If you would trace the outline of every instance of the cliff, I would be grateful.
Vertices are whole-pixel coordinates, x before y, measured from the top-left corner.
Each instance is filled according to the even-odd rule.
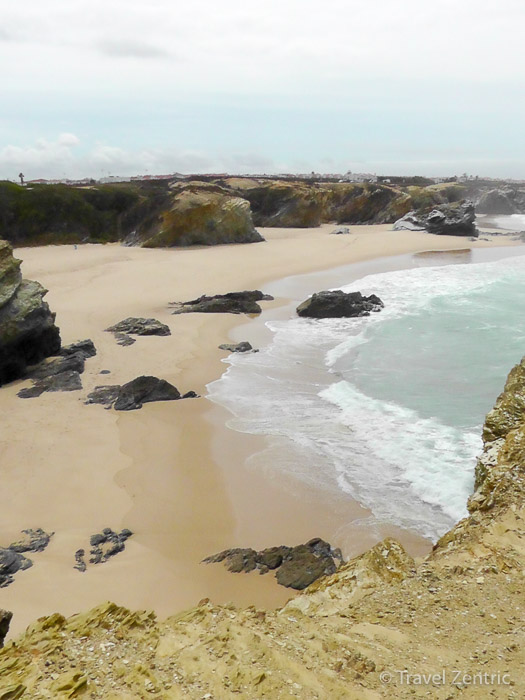
[[[58,352],[60,345],[59,329],[55,325],[55,316],[43,298],[47,292],[39,283],[23,279],[20,269],[20,261],[14,258],[11,246],[6,241],[0,240],[0,385],[23,376],[28,365],[35,364],[45,358]]]
[[[441,538],[428,558],[416,564],[396,541],[388,539],[314,584],[280,610],[274,611],[217,606],[206,600],[194,608],[161,622],[148,612],[132,612],[109,603],[66,620],[58,614],[40,620],[0,652],[1,698],[70,698],[82,696],[110,700],[155,697],[164,698],[347,698],[369,700],[380,698],[523,698],[525,694],[523,567],[525,563],[525,358],[512,372],[484,428],[484,449],[477,468],[476,489],[469,502],[469,515]]]
[[[249,202],[240,197],[234,196],[227,190],[217,185],[191,182],[172,185],[171,190],[171,200],[167,209],[161,213],[161,223],[157,231],[151,235],[135,237],[133,242],[148,248],[196,245],[209,245],[258,242],[263,240],[259,233],[254,229]]]

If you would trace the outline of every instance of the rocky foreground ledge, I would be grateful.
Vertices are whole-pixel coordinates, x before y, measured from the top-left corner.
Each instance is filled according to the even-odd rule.
[[[109,603],[67,619],[57,614],[39,620],[15,641],[9,641],[0,653],[1,698],[102,698],[109,700],[156,697],[168,700],[178,698],[345,698],[371,700],[382,698],[525,698],[525,597],[524,593],[525,531],[525,358],[512,372],[484,428],[484,450],[476,471],[476,489],[469,503],[470,515],[440,539],[427,559],[417,564],[395,540],[388,539],[316,582],[276,612],[214,605],[206,599],[191,609],[160,623],[151,612],[133,612]]]

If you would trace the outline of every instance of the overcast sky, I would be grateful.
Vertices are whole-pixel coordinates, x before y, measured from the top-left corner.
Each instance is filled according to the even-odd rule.
[[[446,175],[464,173],[525,178],[525,40],[525,3],[521,0],[267,0],[257,3],[235,0],[150,0],[139,5],[128,0],[26,0],[22,4],[1,0],[0,37],[0,177],[14,179],[22,170],[27,178],[202,172],[339,172],[352,171]]]

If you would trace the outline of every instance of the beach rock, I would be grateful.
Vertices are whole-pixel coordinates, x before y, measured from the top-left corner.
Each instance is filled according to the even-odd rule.
[[[259,242],[264,240],[254,227],[249,202],[244,199],[234,196],[227,190],[217,185],[198,182],[176,183],[172,188],[172,198],[171,207],[162,213],[162,224],[159,231],[141,242],[144,247],[164,247],[198,245],[210,245]]]
[[[24,399],[31,398],[35,398],[46,392],[78,391],[82,389],[82,383],[79,373],[75,371],[66,371],[40,380],[36,380],[31,387],[21,389],[17,394],[17,396]]]
[[[164,336],[170,336],[171,332],[168,326],[153,318],[141,318],[129,317],[106,329],[107,332],[111,332],[115,334],[121,334],[145,336],[153,335]]]
[[[77,352],[63,356],[54,357],[48,360],[43,362],[37,367],[30,372],[30,377],[36,380],[49,378],[64,373],[70,372],[83,373],[85,368],[85,356],[83,352],[77,351]]]
[[[469,236],[476,237],[479,235],[475,222],[476,213],[474,205],[470,202],[465,202],[457,204],[443,205],[438,209],[435,209],[426,216],[425,223],[426,230],[431,233],[439,235]]]
[[[347,235],[351,233],[350,229],[347,227],[339,227],[330,232],[333,235]]]
[[[27,569],[31,567],[33,563],[30,559],[24,556],[24,552],[39,552],[44,550],[47,546],[53,533],[49,534],[40,529],[34,530],[24,530],[25,538],[5,548],[0,547],[0,588],[10,585],[14,581],[14,576],[18,571]]]
[[[257,314],[261,313],[261,308],[257,302],[264,300],[273,300],[272,296],[263,294],[260,290],[255,290],[251,291],[233,292],[225,294],[219,294],[212,296],[208,296],[204,295],[196,299],[185,302],[170,302],[173,314],[189,313],[193,312],[202,313],[231,313],[238,314],[242,313],[251,314]]]
[[[4,640],[8,633],[10,624],[13,614],[12,612],[0,609],[0,648],[2,648],[4,644]]]
[[[135,343],[136,339],[131,337],[131,336],[124,333],[114,333],[114,336],[118,344],[125,347],[125,346],[129,346]]]
[[[119,385],[105,385],[101,386],[97,386],[93,391],[89,393],[85,402],[87,404],[100,404],[109,408],[114,404],[118,397],[121,386]]]
[[[166,381],[152,376],[141,376],[121,386],[116,400],[114,406],[115,410],[133,410],[141,408],[143,404],[148,402],[176,400],[181,398],[180,392],[172,385]]]
[[[308,299],[301,303],[296,309],[299,316],[303,317],[318,318],[332,318],[368,316],[372,312],[379,312],[384,306],[383,302],[376,295],[364,296],[359,292],[346,293],[340,290],[334,291],[324,291],[314,294]]]
[[[158,401],[166,401],[197,397],[196,393],[192,391],[188,392],[182,396],[177,389],[166,381],[152,376],[141,376],[123,385],[113,385],[97,386],[87,397],[85,404],[102,404],[109,408],[113,406],[116,410],[133,410],[141,408],[144,403]]]
[[[82,355],[86,359],[95,356],[97,353],[96,349],[92,340],[86,339],[62,347],[60,354],[62,356],[76,355],[78,354]]]
[[[72,567],[83,573],[87,570],[87,565],[85,561],[85,550],[81,548],[75,552],[75,557],[76,565]]]
[[[15,552],[21,553],[28,552],[41,552],[47,547],[54,533],[46,533],[41,527],[36,529],[27,529],[22,531],[25,537],[9,546],[9,549]]]
[[[20,271],[20,261],[13,258],[11,246],[7,242],[0,240],[0,385],[24,376],[28,366],[36,364],[44,358],[57,353],[60,349],[60,337],[59,330],[55,325],[55,316],[43,300],[47,291],[39,283],[22,279]]]
[[[393,224],[393,230],[402,230],[421,231],[425,230],[425,226],[424,222],[420,219],[415,211],[411,211],[404,216]]]
[[[263,575],[270,570],[275,570],[278,584],[301,591],[321,576],[332,574],[337,570],[338,566],[335,562],[336,558],[342,564],[342,557],[339,550],[332,550],[330,544],[319,538],[314,538],[304,545],[292,547],[282,546],[268,548],[258,552],[250,548],[237,548],[225,550],[204,559],[203,563],[218,563],[222,562],[231,573],[248,573],[257,569]]]
[[[394,223],[394,229],[423,230],[436,235],[447,235],[471,237],[477,238],[479,234],[475,222],[476,213],[474,205],[469,200],[457,203],[443,204],[435,208],[429,213],[412,211]]]
[[[233,353],[259,352],[258,350],[254,350],[250,343],[246,341],[241,342],[236,344],[222,344],[218,346],[220,350],[221,349]]]
[[[124,551],[126,540],[134,534],[128,529],[123,529],[119,534],[110,528],[104,528],[102,533],[97,533],[91,536],[90,541],[91,548],[90,553],[90,563],[95,564],[103,563],[120,552]],[[76,551],[75,558],[78,564],[74,567],[81,571],[85,571],[86,567],[84,556],[85,552],[81,549]]]

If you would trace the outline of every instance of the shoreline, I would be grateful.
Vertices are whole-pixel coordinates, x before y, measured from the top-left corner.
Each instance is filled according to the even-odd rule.
[[[15,611],[11,635],[21,631],[29,621],[57,610],[68,615],[110,598],[130,608],[154,608],[161,618],[210,597],[216,602],[278,606],[294,594],[278,586],[270,576],[235,576],[220,566],[198,565],[201,558],[227,547],[296,544],[291,533],[305,526],[291,520],[290,498],[243,468],[235,486],[231,482],[237,467],[265,438],[234,434],[205,400],[146,405],[141,411],[122,416],[95,406],[84,406],[70,395],[49,395],[23,402],[14,396],[23,381],[2,389],[2,408],[15,410],[9,417],[10,447],[2,455],[13,471],[10,487],[31,476],[27,493],[17,492],[28,508],[12,508],[5,492],[0,530],[6,546],[22,527],[45,527],[51,521],[57,533],[45,553],[33,555],[34,567],[17,575],[13,584],[0,592],[0,606]],[[86,326],[99,330],[95,342],[100,354],[87,363],[82,396],[97,383],[126,381],[140,373],[155,374],[175,383],[182,390],[199,391],[225,371],[217,345],[240,333],[246,322],[235,317],[172,317],[168,311],[166,286],[179,271],[166,271],[178,251],[143,251],[109,247],[94,254],[89,262],[89,284],[101,286],[99,300],[114,294],[117,257],[133,264],[135,272],[150,267],[147,288],[128,292],[128,297],[101,310],[87,303],[78,305],[82,291],[67,297],[86,268],[69,263],[65,271],[54,255],[34,255],[22,268],[25,275],[43,282],[51,289],[48,300],[52,309],[58,311],[66,343],[86,336]],[[315,271],[328,275],[338,257],[375,260],[379,251],[369,244],[370,230],[331,244],[326,230],[279,230],[271,233],[272,256],[265,254],[268,265],[276,258],[272,270],[261,270],[259,256],[237,246],[183,252],[186,260],[221,258],[222,269],[215,286],[192,278],[192,270],[185,270],[177,285],[187,299],[200,294],[259,287],[284,278],[283,270],[295,266],[303,274]],[[89,535],[105,527],[129,527],[137,533],[128,541],[125,552],[102,567],[91,567],[82,575],[72,569],[74,552]],[[169,324],[180,344],[167,343],[161,338],[139,338],[132,348],[121,349],[102,328],[127,315],[152,315]],[[423,253],[432,244],[461,250],[466,241],[413,233],[390,242],[387,227],[369,227],[378,231],[380,247]],[[271,524],[280,540],[263,540],[258,520],[243,495],[252,489],[262,505],[262,491],[278,512]],[[318,507],[313,536],[321,536],[320,521],[333,522],[333,502],[323,511],[319,494],[312,494],[313,507]],[[63,479],[59,512],[48,517],[58,479]],[[47,264],[63,283],[61,291],[41,278]],[[298,239],[312,242],[309,259],[296,260]],[[231,255],[241,264],[249,256],[251,264],[231,275]],[[50,468],[46,503],[39,468]],[[26,406],[35,427],[28,452]],[[477,248],[501,246],[500,236],[497,241],[471,246]],[[96,373],[111,365],[111,375],[101,380]],[[66,257],[75,262],[72,246],[65,246]],[[271,311],[288,305],[277,300]],[[217,456],[217,440],[225,454]],[[126,313],[132,298],[134,313]],[[174,497],[166,497],[170,486]]]

